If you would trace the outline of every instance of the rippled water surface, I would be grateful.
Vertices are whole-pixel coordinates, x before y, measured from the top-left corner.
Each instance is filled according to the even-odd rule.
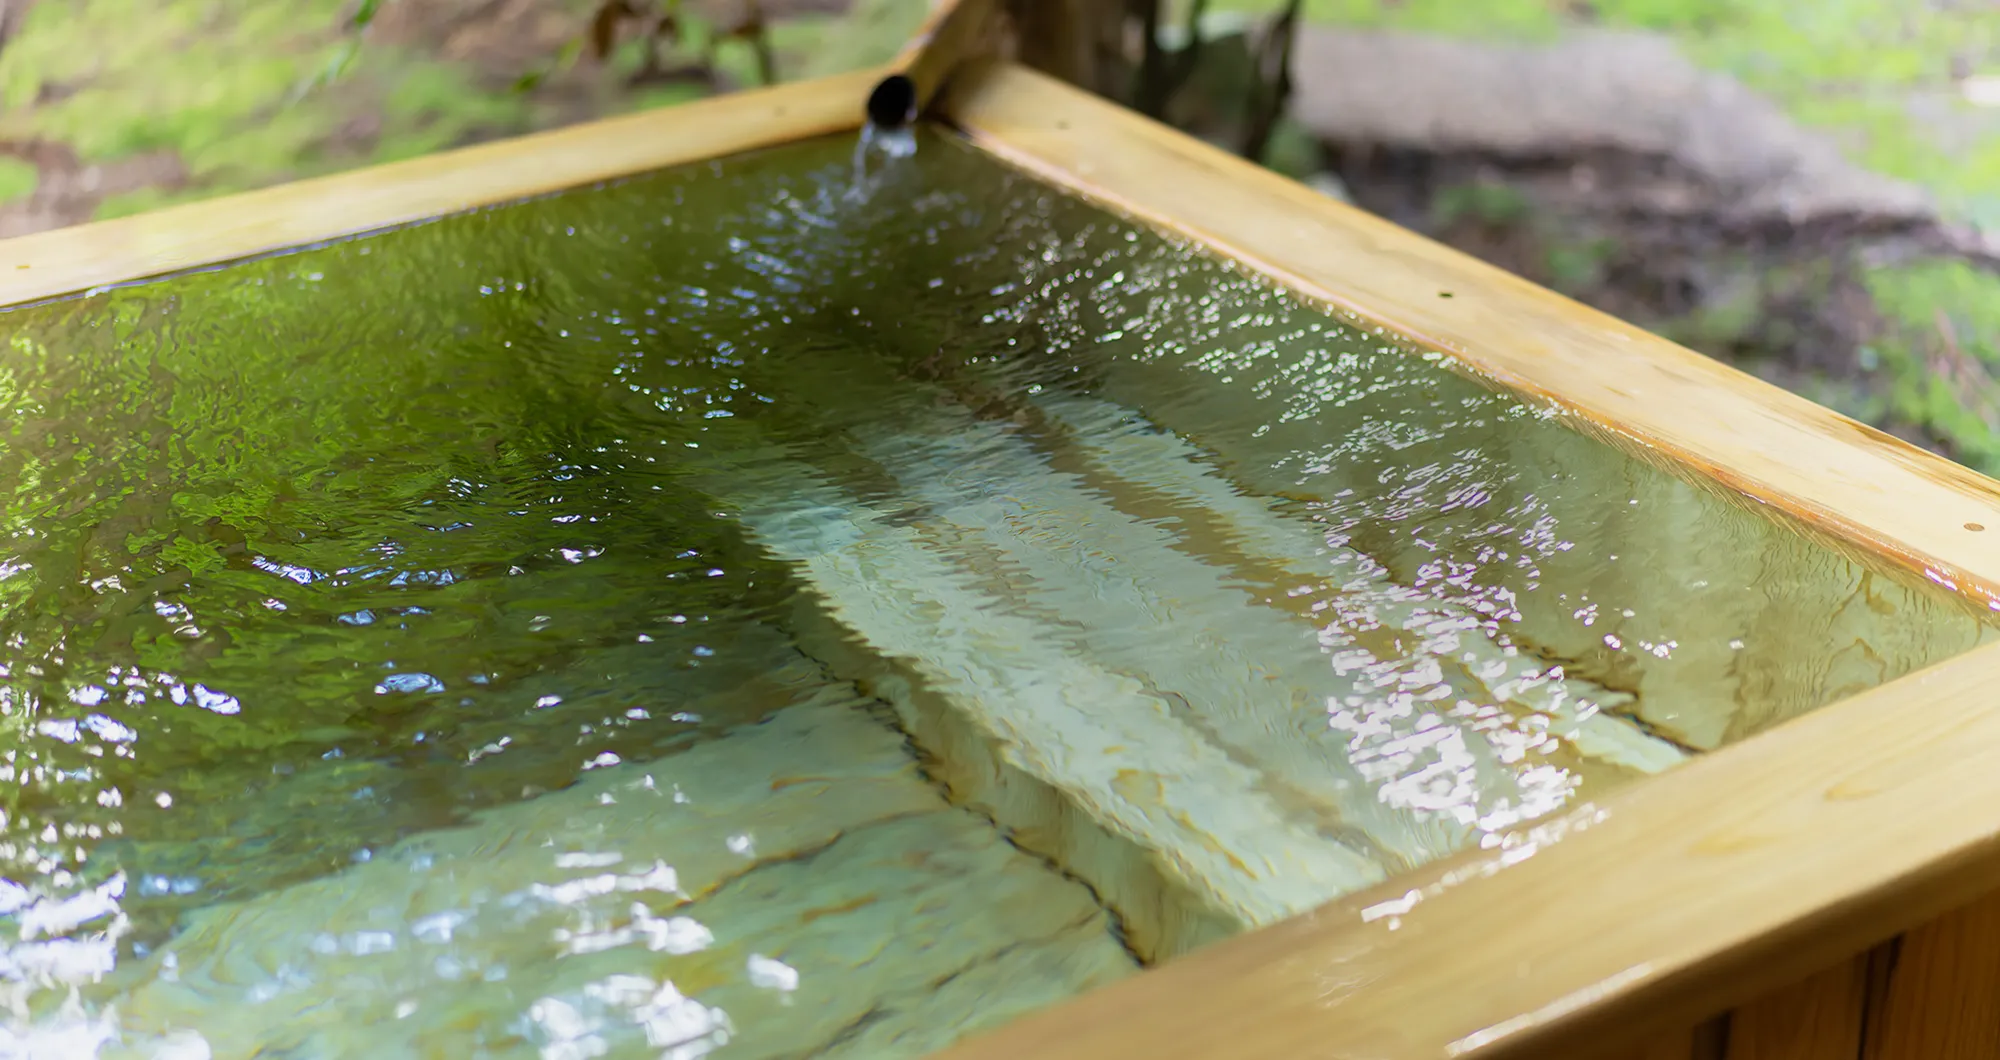
[[[1230,931],[1302,909],[1969,647],[1991,635],[1984,613],[1935,587],[1868,567],[1736,503],[1572,433],[1553,417],[934,137],[857,189],[849,139],[817,142],[0,316],[0,999],[0,1054],[42,1056],[828,1056],[912,1056]]]

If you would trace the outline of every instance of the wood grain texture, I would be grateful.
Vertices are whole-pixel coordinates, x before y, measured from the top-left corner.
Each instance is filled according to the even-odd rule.
[[[1697,1040],[1698,1028],[1684,1028],[1675,1031],[1656,1035],[1649,1041],[1643,1044],[1618,1050],[1603,1055],[1601,1060],[1711,1060],[1697,1055]]]
[[[1684,1026],[1676,1025],[1665,1031],[1655,1031],[1636,1045],[1621,1046],[1594,1056],[1590,1060],[1727,1060],[1731,1027],[1731,1015],[1725,1014]]]
[[[857,128],[863,119],[863,102],[881,70],[867,70],[597,121],[548,132],[91,224],[0,241],[0,306],[31,302],[414,222],[661,168]]]
[[[1732,1011],[1727,1060],[1856,1060],[1860,1056],[1868,992],[1870,956],[1864,954],[1838,963],[1807,978],[1761,995]]]
[[[1878,1011],[1870,1015],[1880,1026],[1862,1060],[1989,1060],[2000,1055],[2000,894],[1991,894],[1912,930],[1903,940]]]
[[[927,109],[951,74],[969,58],[997,45],[997,34],[1001,26],[1001,12],[996,0],[941,0],[890,65],[912,81],[915,87],[919,110]]]
[[[982,147],[1048,180],[1132,216],[1196,238],[1308,296],[1451,354],[1473,372],[1573,413],[1580,424],[1693,469],[1990,602],[2000,601],[2000,484],[1714,361],[1405,230],[1128,111],[1020,67],[990,64],[960,73],[940,110]]]
[[[1880,1017],[1885,1008],[1892,983],[1895,966],[1900,955],[1904,939],[1900,935],[1872,948],[1866,955],[1866,993],[1864,1005],[1864,1023],[1860,1056],[1862,1060],[1879,1055],[1882,1038],[1883,1022]]]
[[[1695,1031],[1688,1031],[1662,1036],[1653,1042],[1629,1053],[1631,1060],[1704,1060],[1696,1055]]]
[[[1300,1056],[1415,1058],[1583,1057],[1630,1046],[1806,975],[1964,902],[1989,887],[2000,860],[2000,646],[1988,646],[1707,756],[1546,825],[1537,840],[1449,867],[1423,884],[1404,879],[1203,951],[939,1055],[952,1060],[1108,1058],[1274,1060]]]

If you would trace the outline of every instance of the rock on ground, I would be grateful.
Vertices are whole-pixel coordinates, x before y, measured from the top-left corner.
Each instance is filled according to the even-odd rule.
[[[1704,183],[1711,194],[1702,201],[1650,203],[1658,209],[1711,209],[1734,221],[1777,220],[1796,225],[1842,217],[1923,223],[1934,218],[1929,197],[1921,188],[1849,164],[1832,142],[1795,124],[1778,107],[1727,76],[1698,69],[1667,39],[1639,33],[1582,29],[1550,44],[1499,44],[1393,32],[1308,27],[1301,30],[1294,55],[1296,81],[1294,115],[1306,128],[1328,140],[1521,157],[1547,157],[1607,150],[1674,161]]]

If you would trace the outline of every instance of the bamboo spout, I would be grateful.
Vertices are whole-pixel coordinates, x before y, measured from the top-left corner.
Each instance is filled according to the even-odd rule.
[[[866,100],[867,120],[879,129],[892,130],[908,125],[928,106],[950,74],[964,59],[992,41],[999,11],[996,0],[942,0],[889,66],[892,72],[879,81]]]

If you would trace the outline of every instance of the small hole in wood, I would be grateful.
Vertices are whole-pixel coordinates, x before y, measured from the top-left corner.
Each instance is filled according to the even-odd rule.
[[[1439,298],[1453,298],[1454,296],[1453,292],[1447,291],[1439,291]]]
[[[1984,525],[1976,522],[1966,522],[1963,527],[1968,531],[1979,532],[1985,529]]]

